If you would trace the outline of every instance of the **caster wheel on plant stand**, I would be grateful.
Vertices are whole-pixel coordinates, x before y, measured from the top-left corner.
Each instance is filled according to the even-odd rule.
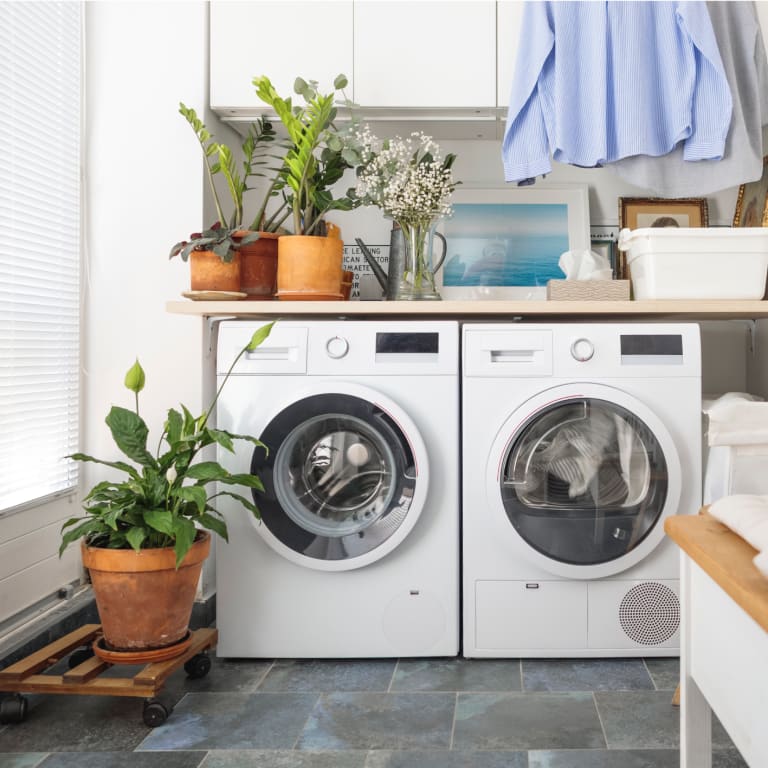
[[[0,724],[18,724],[25,720],[28,708],[28,701],[23,695],[16,693],[3,698],[0,702]]]
[[[211,661],[207,653],[203,652],[196,655],[191,658],[184,663],[184,669],[190,679],[199,679],[205,677],[209,672],[211,668]]]
[[[153,728],[164,724],[172,712],[173,707],[165,704],[157,698],[145,699],[143,710],[143,722],[149,727]]]

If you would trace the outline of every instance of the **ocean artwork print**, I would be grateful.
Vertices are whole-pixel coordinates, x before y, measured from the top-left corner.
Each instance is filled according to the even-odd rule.
[[[463,204],[458,203],[453,206],[453,215],[445,221],[444,232],[447,242],[447,253],[443,269],[443,286],[448,287],[468,287],[475,286],[498,287],[544,287],[549,279],[561,279],[565,276],[558,264],[561,254],[569,250],[568,207],[567,203]]]

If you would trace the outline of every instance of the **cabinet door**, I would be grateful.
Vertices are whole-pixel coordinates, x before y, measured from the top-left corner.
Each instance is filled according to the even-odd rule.
[[[466,2],[392,2],[388,0],[356,0],[354,8],[354,100],[362,106],[415,108],[476,107],[494,107],[496,103],[496,42],[495,25],[496,3],[477,0]]]
[[[498,84],[497,101],[498,106],[506,110],[508,106],[516,60],[524,4],[518,0],[499,0],[497,4],[497,53],[498,65],[497,80]]]
[[[221,113],[228,108],[267,108],[256,96],[252,84],[253,76],[268,75],[281,97],[293,96],[293,81],[298,77],[319,81],[322,92],[331,92],[334,78],[341,72],[352,78],[352,34],[353,0],[251,2],[211,1],[210,7],[210,106]],[[351,84],[347,93],[352,98]]]

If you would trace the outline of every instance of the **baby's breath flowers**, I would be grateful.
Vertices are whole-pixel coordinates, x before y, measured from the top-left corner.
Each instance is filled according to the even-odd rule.
[[[441,157],[439,145],[429,136],[421,132],[415,132],[405,139],[398,136],[390,140],[381,140],[372,134],[367,125],[357,132],[358,149],[361,159],[357,172],[358,178],[356,193],[363,205],[376,205],[386,214],[399,222],[420,222],[451,214],[450,196],[457,183],[453,181],[451,169],[456,157],[453,153]]]
[[[452,212],[450,197],[458,182],[453,181],[451,168],[456,158],[454,154],[441,155],[440,147],[431,137],[421,132],[413,132],[406,138],[396,137],[390,140],[380,140],[365,126],[356,132],[355,139],[360,160],[357,170],[356,198],[364,205],[375,205],[398,223],[403,232],[406,248],[404,269],[397,298],[408,299],[428,298],[439,299],[434,283],[434,274],[431,263],[431,247],[434,225],[439,218],[449,216]]]

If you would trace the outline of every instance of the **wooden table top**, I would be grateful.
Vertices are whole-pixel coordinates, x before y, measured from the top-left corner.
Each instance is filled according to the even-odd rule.
[[[768,633],[768,577],[761,574],[752,561],[758,552],[743,539],[713,517],[705,513],[698,515],[683,515],[666,518],[664,526],[665,532],[695,562],[750,616]]]

